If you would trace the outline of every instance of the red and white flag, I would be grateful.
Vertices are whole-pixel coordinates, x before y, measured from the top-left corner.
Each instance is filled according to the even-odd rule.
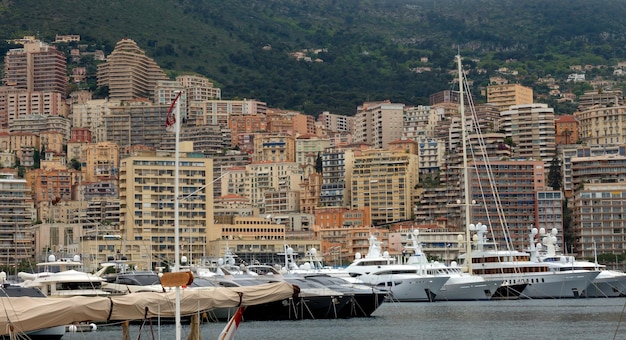
[[[171,104],[170,106],[167,114],[165,126],[166,126],[166,131],[169,132],[175,133],[177,128],[176,121],[176,114],[174,111],[176,104],[177,101],[181,95],[182,91],[181,91],[179,92],[178,92],[174,100]]]
[[[233,340],[235,337],[235,333],[242,319],[244,310],[245,310],[245,306],[242,306],[237,309],[237,311],[229,321],[218,337],[219,340]]]

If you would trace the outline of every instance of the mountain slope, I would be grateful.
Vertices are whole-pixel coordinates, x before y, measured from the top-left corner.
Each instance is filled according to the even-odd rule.
[[[326,109],[336,113],[353,114],[356,106],[364,101],[389,99],[411,105],[427,103],[428,94],[451,88],[449,70],[453,70],[453,56],[460,49],[464,56],[481,59],[478,65],[489,73],[471,75],[477,86],[487,84],[488,77],[508,60],[507,67],[520,70],[520,77],[512,80],[532,84],[533,79],[544,75],[563,76],[573,64],[613,63],[626,57],[625,23],[620,19],[626,16],[626,2],[615,0],[566,1],[536,0],[515,1],[511,0],[322,0],[311,1],[291,0],[176,0],[92,1],[66,0],[48,1],[26,0],[0,1],[0,29],[6,39],[32,34],[51,42],[56,34],[80,34],[83,41],[110,51],[118,40],[125,37],[132,38],[165,69],[206,75],[222,87],[225,98],[255,98],[267,102],[270,106],[301,110],[315,115]],[[318,49],[327,51],[309,56],[322,59],[323,63],[296,61],[289,53],[305,49]],[[410,70],[416,67],[430,67],[433,72],[415,73]],[[429,57],[426,63],[420,57]]]

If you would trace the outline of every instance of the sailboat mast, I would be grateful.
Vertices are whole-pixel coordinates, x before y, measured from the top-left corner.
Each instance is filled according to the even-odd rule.
[[[468,273],[472,273],[471,242],[471,237],[469,228],[470,218],[469,180],[469,175],[467,161],[467,142],[466,137],[467,133],[466,128],[464,84],[463,79],[462,66],[462,62],[460,54],[457,57],[459,82],[460,108],[459,107],[461,126],[461,144],[463,163],[464,202],[463,204],[464,208],[464,228],[465,226],[466,264]]]
[[[180,138],[181,119],[180,110],[180,98],[176,101],[175,116],[175,162],[174,205],[174,215],[175,262],[173,272],[178,272],[180,268],[179,225],[179,168],[180,148],[179,150]],[[177,340],[181,339],[181,335],[182,331],[181,326],[180,303],[181,302],[180,293],[181,288],[177,285],[175,289],[176,295],[176,307],[175,323],[176,331],[176,338]]]

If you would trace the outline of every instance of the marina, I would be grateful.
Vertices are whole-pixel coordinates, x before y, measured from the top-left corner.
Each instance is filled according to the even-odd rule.
[[[283,339],[296,337],[300,339],[381,339],[385,338],[402,339],[590,339],[626,339],[626,322],[624,314],[626,298],[599,298],[592,299],[469,301],[422,303],[385,303],[369,318],[286,321],[245,321],[241,323],[236,333],[236,339]],[[161,325],[152,329],[146,324],[140,332],[140,325],[130,325],[131,339],[152,339],[152,331],[155,339],[171,339],[174,331],[173,325]],[[63,339],[103,339],[120,338],[120,326],[100,326],[96,332],[66,334]],[[221,322],[200,325],[201,339],[216,339],[226,323]],[[189,336],[189,326],[183,328],[183,338]]]

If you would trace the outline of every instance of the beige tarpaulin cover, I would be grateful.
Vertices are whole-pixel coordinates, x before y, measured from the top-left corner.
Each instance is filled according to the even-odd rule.
[[[106,297],[91,297],[81,296],[62,298],[0,297],[0,302],[4,311],[0,314],[0,335],[9,334],[9,324],[17,331],[23,332],[80,322],[100,322],[114,320],[137,320],[146,317],[174,317],[176,296],[174,290],[166,293],[148,292]],[[236,307],[240,305],[250,306],[285,299],[293,296],[298,293],[299,288],[285,282],[279,282],[253,286],[235,287],[216,287],[196,289],[181,289],[181,315],[188,315],[217,308]]]

